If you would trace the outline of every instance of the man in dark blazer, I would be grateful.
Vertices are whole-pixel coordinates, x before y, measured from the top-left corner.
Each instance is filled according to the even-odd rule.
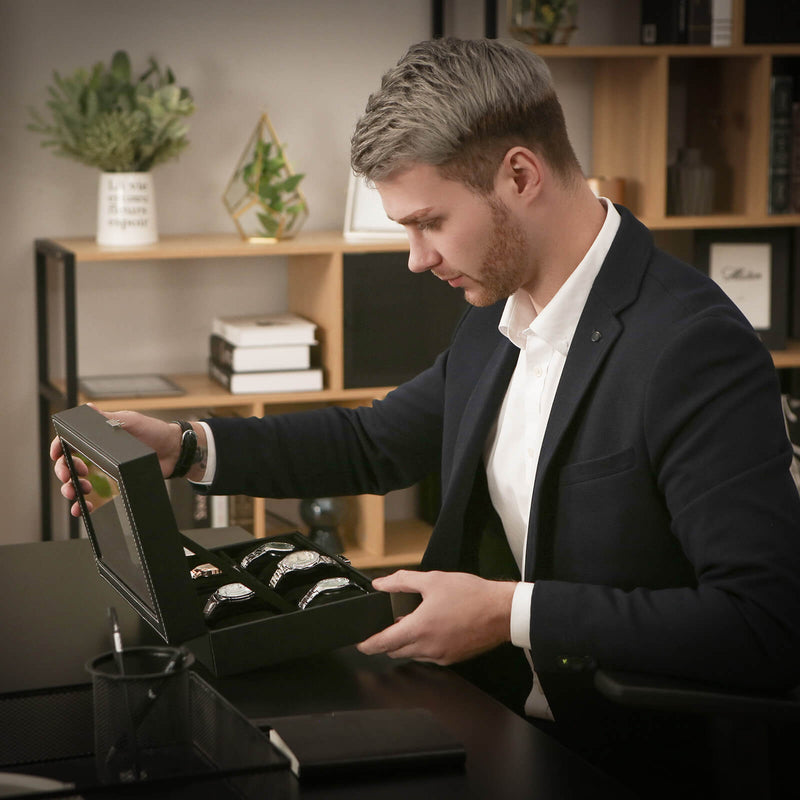
[[[463,293],[470,304],[447,349],[430,368],[370,407],[325,409],[247,420],[220,417],[194,425],[201,447],[188,475],[210,493],[292,497],[379,493],[412,485],[436,469],[441,475],[441,509],[420,571],[401,571],[374,582],[380,590],[420,592],[418,609],[360,645],[362,651],[457,665],[473,679],[603,765],[624,764],[660,739],[646,735],[670,721],[610,710],[590,687],[597,665],[762,689],[788,687],[800,676],[800,500],[789,472],[791,452],[782,422],[777,379],[770,357],[741,313],[708,277],[655,248],[650,233],[626,210],[591,194],[569,143],[560,106],[543,62],[526,50],[500,43],[443,41],[416,45],[386,77],[370,101],[353,137],[353,169],[375,182],[388,214],[409,232],[411,271],[432,273]],[[179,428],[122,411],[114,416],[159,452],[166,476],[180,459]],[[65,466],[59,458],[55,472],[66,482]]]

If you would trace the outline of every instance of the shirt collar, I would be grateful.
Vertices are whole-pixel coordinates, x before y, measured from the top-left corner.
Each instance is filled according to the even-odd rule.
[[[606,217],[600,231],[584,257],[546,306],[537,314],[527,292],[519,290],[508,298],[498,327],[501,333],[520,349],[525,349],[528,335],[534,335],[544,340],[554,349],[566,356],[581,314],[595,279],[609,250],[620,224],[620,216],[613,204],[605,198],[599,198],[606,209]]]

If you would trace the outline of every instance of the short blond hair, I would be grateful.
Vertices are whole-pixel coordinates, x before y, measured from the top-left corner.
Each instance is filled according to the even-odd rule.
[[[456,179],[480,191],[491,192],[498,169],[506,152],[515,145],[525,146],[543,158],[563,182],[569,182],[582,172],[567,134],[565,121],[546,62],[524,47],[489,39],[463,40],[448,38],[422,42],[412,46],[396,66],[384,74],[380,88],[370,96],[365,111],[358,122],[351,142],[351,164],[355,173],[377,182],[412,165],[421,163],[439,167],[445,177]]]

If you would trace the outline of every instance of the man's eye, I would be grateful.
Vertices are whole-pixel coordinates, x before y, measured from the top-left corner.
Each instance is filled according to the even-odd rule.
[[[433,220],[421,221],[417,223],[417,227],[419,231],[433,230],[437,229],[440,225],[440,220],[435,219]]]

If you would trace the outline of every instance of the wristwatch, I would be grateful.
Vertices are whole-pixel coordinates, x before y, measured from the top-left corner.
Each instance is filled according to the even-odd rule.
[[[312,551],[304,550],[306,551],[295,551],[282,558],[270,579],[269,586],[271,589],[275,589],[280,581],[288,574],[294,572],[308,570],[322,564],[335,565],[336,561],[331,557]]]
[[[181,443],[179,455],[173,470],[168,479],[184,477],[188,472],[193,464],[198,444],[197,435],[192,426],[188,421],[182,420],[172,420],[173,424],[177,424],[181,429]]]
[[[216,613],[219,607],[227,603],[237,603],[246,601],[252,599],[255,595],[254,591],[240,582],[236,582],[223,585],[216,590],[208,599],[203,610],[204,615],[207,619]]]
[[[348,587],[352,587],[360,590],[365,591],[362,587],[355,583],[349,578],[345,576],[338,576],[319,580],[302,598],[298,604],[299,609],[304,609],[318,597],[322,594],[341,590]]]
[[[265,555],[284,555],[295,550],[295,545],[289,542],[281,541],[269,541],[261,544],[243,557],[240,562],[241,567],[246,568],[250,566],[253,562]]]
[[[193,567],[190,571],[190,575],[193,580],[195,580],[220,574],[222,570],[214,564],[208,563],[204,563]]]

